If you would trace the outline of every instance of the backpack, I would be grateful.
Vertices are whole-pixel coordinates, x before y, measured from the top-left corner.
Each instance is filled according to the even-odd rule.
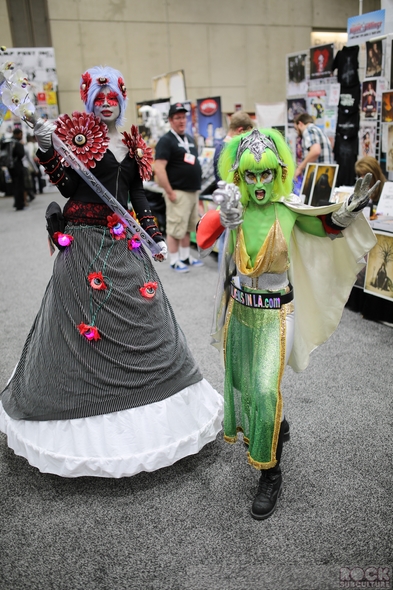
[[[14,167],[14,161],[13,152],[15,144],[14,140],[10,139],[12,140],[2,142],[0,152],[0,167],[5,167],[9,170]]]

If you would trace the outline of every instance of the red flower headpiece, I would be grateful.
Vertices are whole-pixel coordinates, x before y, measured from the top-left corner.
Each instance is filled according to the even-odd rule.
[[[119,77],[118,80],[118,85],[124,99],[126,99],[127,95],[126,89],[123,78]]]
[[[97,162],[103,158],[109,144],[109,138],[107,134],[107,126],[97,117],[92,113],[85,113],[73,112],[71,117],[66,114],[60,116],[57,120],[57,128],[55,132],[58,136],[75,154],[82,163],[88,168],[94,168]],[[64,165],[68,165],[66,161]]]
[[[88,92],[92,81],[92,79],[89,73],[85,72],[82,76],[82,82],[80,88],[80,94],[82,101],[86,104],[88,96]]]
[[[123,142],[129,149],[130,156],[136,159],[139,169],[140,176],[142,180],[150,180],[152,173],[153,153],[151,148],[147,146],[141,135],[139,134],[138,129],[135,125],[132,125],[131,130],[131,135],[126,132],[121,132],[124,137]]]
[[[104,77],[98,77],[96,81],[100,86],[104,86],[108,85],[109,80],[107,79],[109,78],[102,76]]]

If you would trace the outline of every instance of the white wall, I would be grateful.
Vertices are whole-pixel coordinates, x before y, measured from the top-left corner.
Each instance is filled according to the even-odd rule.
[[[358,14],[359,0],[48,0],[51,34],[55,51],[59,78],[60,106],[62,112],[70,112],[81,107],[78,87],[80,75],[87,68],[100,64],[114,66],[123,73],[129,94],[128,125],[135,121],[135,102],[152,98],[152,77],[177,69],[184,69],[188,99],[193,100],[211,95],[221,95],[223,111],[233,111],[235,103],[242,103],[245,109],[253,111],[255,102],[276,102],[285,98],[285,54],[310,48],[310,34],[312,30],[346,30],[348,17]],[[380,9],[380,0],[363,0],[363,12]],[[9,30],[1,17],[0,34],[10,37]],[[0,0],[0,17],[6,14],[6,0]]]

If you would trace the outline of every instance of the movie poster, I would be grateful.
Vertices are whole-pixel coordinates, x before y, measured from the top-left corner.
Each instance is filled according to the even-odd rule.
[[[368,122],[364,121],[360,126],[359,131],[359,157],[361,158],[367,156],[376,157],[376,135],[377,131],[376,122]]]
[[[197,115],[199,143],[202,144],[202,138],[204,147],[215,147],[216,143],[220,141],[225,135],[222,125],[221,97],[207,97],[209,98],[197,99]]]
[[[382,123],[389,123],[393,122],[393,91],[382,92]]]
[[[377,80],[367,80],[362,83],[362,87],[361,108],[362,118],[367,119],[377,119]]]
[[[305,98],[297,98],[295,99],[287,99],[287,122],[289,126],[294,126],[294,119],[299,115],[307,112],[307,106]]]
[[[366,78],[373,77],[381,76],[382,72],[382,40],[377,41],[366,41]]]
[[[301,53],[291,54],[287,55],[287,96],[305,95],[307,91],[306,66],[307,60],[307,55],[306,51]]]
[[[325,78],[332,76],[332,69],[334,54],[334,43],[314,47],[310,48],[310,80]]]

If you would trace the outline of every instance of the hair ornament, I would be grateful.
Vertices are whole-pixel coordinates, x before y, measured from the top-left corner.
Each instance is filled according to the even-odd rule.
[[[124,99],[126,99],[127,96],[126,87],[124,83],[124,81],[122,77],[119,77],[118,80],[118,85]]]
[[[273,140],[269,137],[261,133],[258,129],[255,129],[240,141],[237,151],[235,161],[230,171],[237,171],[240,163],[240,159],[247,148],[253,155],[256,161],[259,162],[266,149],[270,149],[275,155],[282,170],[283,181],[285,180],[284,173],[286,178],[287,171],[286,170],[287,165],[283,161],[280,156]]]
[[[94,103],[97,95],[106,87],[112,92],[116,94],[118,98],[118,103],[120,110],[120,114],[115,124],[119,126],[124,123],[124,117],[127,104],[127,95],[126,90],[121,72],[108,66],[95,66],[84,73],[81,78],[80,93],[88,113],[94,113]]]

